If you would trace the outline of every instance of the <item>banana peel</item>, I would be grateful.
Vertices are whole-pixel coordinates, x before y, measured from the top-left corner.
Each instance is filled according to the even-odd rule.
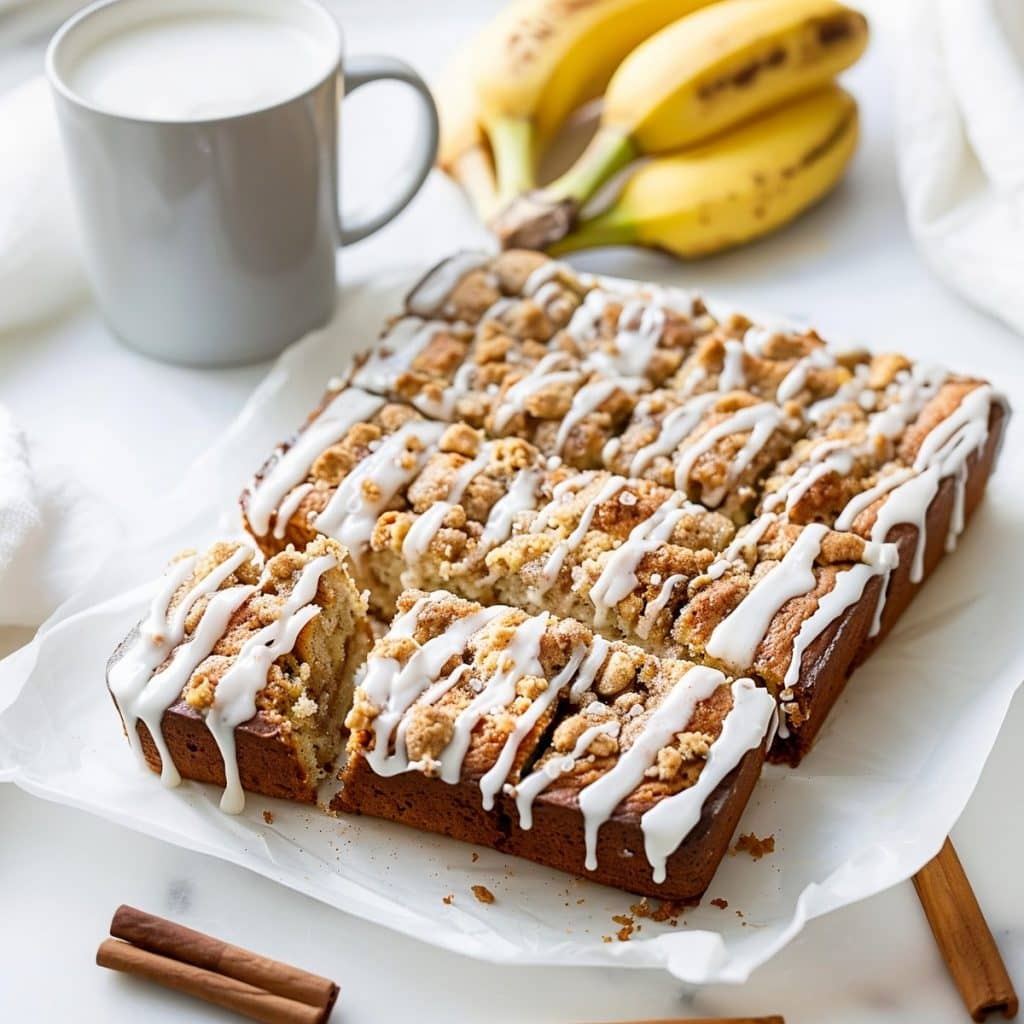
[[[554,256],[582,249],[610,245],[640,245],[659,248],[685,259],[700,257],[738,245],[777,229],[823,197],[840,180],[854,153],[858,139],[858,114],[855,99],[839,86],[832,85],[794,101],[701,146],[672,155],[650,159],[631,176],[613,206],[546,248]]]
[[[641,157],[675,152],[708,140],[799,95],[818,89],[861,56],[867,41],[867,23],[861,14],[834,0],[726,0],[685,17],[650,37],[627,57],[608,83],[599,131],[578,161],[566,174],[542,190],[534,190],[504,207],[491,224],[505,247],[545,247],[572,229],[582,207],[611,177]]]

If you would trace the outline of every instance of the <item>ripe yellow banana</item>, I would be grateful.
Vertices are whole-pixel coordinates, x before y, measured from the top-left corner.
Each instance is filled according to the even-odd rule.
[[[556,254],[602,245],[635,244],[658,247],[684,258],[701,256],[745,242],[781,226],[823,196],[839,180],[855,149],[858,132],[857,106],[850,94],[832,84],[740,126],[701,145],[670,156],[654,158],[637,169],[612,207],[548,248]]]
[[[599,132],[574,166],[556,182],[500,215],[496,226],[506,245],[544,245],[568,230],[582,205],[612,176],[641,156],[669,153],[703,141],[793,97],[821,87],[860,56],[867,42],[867,24],[862,15],[833,0],[726,0],[689,15],[648,38],[624,60],[607,85]]]
[[[459,52],[442,73],[432,90],[440,118],[440,135],[437,164],[463,187],[479,217],[487,221],[497,207],[497,193],[493,162],[489,145],[480,122],[480,111],[471,80],[471,49]]]
[[[515,0],[488,25],[473,47],[474,80],[482,119],[494,153],[500,193],[505,201],[532,187],[537,150],[576,108],[600,95],[616,67],[626,55],[651,34],[713,0]]]

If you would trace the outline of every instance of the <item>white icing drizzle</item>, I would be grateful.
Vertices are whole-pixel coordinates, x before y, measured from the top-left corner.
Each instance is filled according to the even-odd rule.
[[[573,429],[587,416],[593,413],[610,397],[619,389],[628,394],[635,394],[648,386],[646,379],[641,377],[625,377],[623,378],[599,380],[585,385],[575,393],[571,406],[561,422],[555,443],[555,451],[561,453]]]
[[[407,309],[414,314],[427,317],[446,312],[446,302],[451,292],[465,276],[475,270],[488,265],[492,257],[485,253],[468,251],[458,253],[445,260],[432,270],[414,289],[407,298],[406,303]]]
[[[835,521],[835,529],[842,531],[847,531],[851,529],[857,517],[879,498],[888,493],[908,480],[915,475],[912,469],[903,468],[895,470],[878,481],[875,485],[855,496],[849,501]]]
[[[714,507],[721,503],[730,487],[763,448],[782,420],[782,412],[775,406],[768,403],[760,403],[740,409],[725,420],[713,426],[679,452],[675,464],[675,487],[686,490],[695,461],[721,440],[733,434],[750,430],[750,438],[731,463],[724,483],[702,494],[704,504]]]
[[[643,556],[669,541],[679,521],[696,508],[676,491],[648,519],[634,527],[626,541],[610,554],[599,577],[590,590],[590,598],[595,607],[597,625],[604,625],[610,610],[631,593],[637,583],[636,571]]]
[[[314,522],[315,527],[322,532],[334,537],[347,547],[357,564],[361,562],[377,519],[400,490],[416,476],[426,459],[431,445],[435,445],[446,428],[445,424],[428,421],[408,421],[392,434],[383,439],[379,446],[353,468],[340,483],[327,505]],[[416,440],[415,450],[408,446],[409,440]],[[373,484],[368,494],[367,484]]]
[[[289,523],[306,495],[315,488],[311,482],[305,482],[293,488],[281,502],[277,510],[273,532],[273,537],[278,540],[284,539]]]
[[[828,368],[835,365],[835,356],[828,348],[822,347],[813,350],[806,356],[796,362],[777,387],[775,399],[779,404],[784,403],[796,397],[805,387],[810,371],[815,368]]]
[[[524,411],[526,400],[546,387],[563,383],[575,384],[581,379],[582,373],[577,369],[559,370],[555,368],[572,362],[571,356],[566,352],[556,351],[547,354],[521,379],[511,386],[505,393],[500,404],[493,410],[492,419],[494,430],[503,431],[515,415]]]
[[[679,392],[684,395],[691,395],[699,384],[708,378],[708,372],[706,368],[700,365],[694,365],[686,374],[678,388]]]
[[[618,298],[612,293],[601,288],[594,288],[586,294],[582,303],[578,306],[565,329],[571,337],[580,342],[592,339],[597,328],[597,324],[610,302]]]
[[[933,466],[896,487],[878,511],[871,535],[873,540],[882,542],[894,526],[904,523],[912,525],[918,529],[910,576],[911,582],[918,583],[923,579],[927,509],[937,492],[941,479],[941,467]]]
[[[871,416],[869,432],[873,436],[880,436],[892,439],[900,436],[906,427],[920,412],[924,406],[938,391],[949,375],[942,367],[915,364],[910,370],[898,373],[894,381],[885,391],[890,400],[886,408]]]
[[[643,814],[640,823],[644,838],[646,857],[652,868],[654,882],[659,885],[666,880],[666,860],[679,847],[699,821],[705,801],[722,781],[740,762],[745,754],[763,742],[775,715],[775,703],[769,693],[745,678],[734,681],[731,688],[733,706],[723,724],[721,732],[711,745],[706,762],[696,782],[690,787],[663,799]]]
[[[290,448],[280,454],[265,476],[252,484],[246,513],[249,523],[256,537],[266,536],[270,527],[270,518],[286,494],[306,478],[316,458],[323,452],[341,440],[356,423],[370,418],[384,405],[384,399],[351,387],[336,395],[322,413],[299,434]]]
[[[869,369],[865,364],[861,364],[856,367],[853,378],[843,383],[833,395],[811,404],[806,411],[807,420],[815,425],[819,425],[831,414],[833,410],[849,402],[859,401],[862,395],[868,393],[867,380]]]
[[[778,332],[762,326],[753,325],[744,332],[743,345],[748,353],[756,357],[762,357],[764,353],[764,347],[771,338]]]
[[[858,515],[881,496],[889,495],[877,512],[870,536],[874,542],[883,542],[894,527],[904,523],[913,526],[916,531],[909,581],[916,584],[922,582],[927,541],[927,513],[944,477],[953,476],[955,485],[950,522],[945,542],[946,551],[952,551],[964,526],[967,473],[967,461],[971,454],[982,449],[988,438],[988,418],[993,397],[991,388],[985,385],[968,392],[958,407],[926,436],[920,447],[912,470],[903,469],[890,474],[850,502],[836,520],[837,529],[849,529]],[[880,630],[886,597],[886,588],[882,589],[870,635],[877,635]],[[939,380],[939,374],[933,373],[931,380]]]
[[[746,350],[742,342],[734,339],[727,339],[724,343],[725,352],[722,369],[719,376],[717,391],[725,392],[744,387],[746,383],[746,377],[744,367],[744,358],[746,354]]]
[[[612,816],[616,808],[643,780],[645,771],[654,764],[658,751],[668,744],[676,733],[684,731],[698,703],[708,698],[726,680],[722,673],[712,668],[697,666],[690,669],[668,692],[660,704],[649,716],[642,730],[609,771],[579,792],[579,806],[584,818],[584,830],[586,850],[585,867],[591,871],[597,869],[597,840],[600,827]]]
[[[613,497],[627,486],[628,481],[620,476],[611,476],[605,482],[599,491],[585,508],[576,527],[568,537],[560,540],[550,554],[541,574],[545,591],[554,584],[561,570],[567,553],[576,550],[589,530],[594,516],[599,506]]]
[[[719,578],[727,571],[731,564],[741,557],[746,550],[757,545],[771,524],[779,518],[773,513],[767,511],[739,529],[731,542],[726,548],[707,569],[706,575],[715,580]]]
[[[532,700],[526,711],[518,716],[494,764],[481,778],[480,785],[484,810],[493,810],[494,799],[507,780],[522,742],[536,726],[578,670],[587,650],[584,646],[574,650],[568,663],[553,679],[549,680],[544,691]],[[546,624],[546,615],[537,616],[541,623],[541,629],[536,648],[538,658],[540,650],[539,644]],[[526,674],[542,675],[541,667],[537,659],[535,673],[520,672],[519,678]],[[505,706],[514,699],[515,679],[512,683],[512,694]]]
[[[123,718],[130,745],[141,760],[142,749],[137,730],[139,720],[145,723],[161,756],[163,781],[167,785],[178,785],[180,778],[162,735],[162,718],[167,709],[177,700],[193,671],[212,651],[232,615],[254,588],[234,587],[219,593],[219,588],[236,570],[255,555],[251,546],[242,545],[234,554],[193,585],[171,614],[169,607],[174,595],[193,573],[199,559],[195,556],[179,561],[170,567],[134,637],[109,670],[108,685]],[[211,598],[197,627],[187,644],[182,645],[189,613],[197,602],[206,597]],[[175,648],[179,648],[163,671],[157,671]]]
[[[533,821],[532,810],[536,798],[558,778],[573,771],[576,765],[586,754],[593,741],[600,736],[618,737],[622,724],[616,719],[609,719],[588,728],[581,733],[570,753],[562,757],[554,757],[519,782],[513,789],[511,794],[515,797],[520,827],[524,830],[531,830]]]
[[[352,383],[367,390],[388,393],[392,392],[397,379],[425,349],[433,338],[441,331],[451,328],[445,321],[433,320],[424,321],[418,317],[405,316],[396,321],[371,351],[370,356],[353,377]]]
[[[770,626],[772,619],[787,601],[813,590],[816,584],[813,566],[828,528],[821,524],[812,524],[805,527],[781,561],[765,574],[745,596],[735,610],[718,623],[706,645],[707,653],[735,671],[745,671],[752,664],[755,654]]]
[[[577,675],[570,688],[569,699],[574,704],[579,704],[583,697],[591,688],[598,672],[604,664],[610,650],[611,644],[604,637],[593,635],[589,652],[579,668]]]
[[[968,455],[983,446],[988,436],[988,421],[992,400],[992,388],[985,385],[976,388],[966,394],[953,412],[934,427],[923,440],[914,463],[914,468],[919,471],[936,463],[965,461]],[[967,435],[961,446],[959,436],[962,431]],[[944,475],[950,475],[953,469],[945,467]]]
[[[815,612],[803,622],[793,644],[791,658],[784,679],[784,688],[791,688],[800,678],[803,654],[825,629],[862,596],[868,581],[876,575],[887,574],[888,569],[876,565],[858,564],[836,574],[833,588],[819,599]]]
[[[459,401],[467,395],[472,387],[473,378],[477,368],[475,362],[468,360],[461,365],[454,375],[451,383],[444,388],[439,396],[435,398],[421,392],[410,399],[411,404],[424,414],[448,421],[452,419]]]
[[[610,376],[638,376],[646,371],[657,348],[666,324],[665,308],[656,303],[635,299],[624,303],[617,322],[617,332],[613,344],[613,352],[598,351],[591,354],[589,361],[594,368]]]
[[[549,281],[540,288],[531,296],[534,302],[546,312],[548,306],[552,301],[563,293],[563,287],[558,281]]]
[[[831,473],[845,477],[851,473],[856,463],[856,450],[839,441],[825,441],[815,448],[808,459],[797,468],[783,483],[778,490],[767,495],[763,502],[763,507],[768,510],[774,510],[784,504],[787,512],[792,510],[816,482]]]
[[[395,659],[371,655],[361,687],[367,699],[381,709],[373,721],[374,746],[365,756],[376,774],[390,776],[407,770],[411,767],[405,743],[396,744],[394,752],[390,752],[391,736],[411,706],[419,700],[426,702],[428,689],[446,663],[463,652],[471,636],[507,610],[499,606],[483,609],[452,623],[443,633],[428,640],[401,666]],[[411,637],[422,612],[429,604],[447,595],[427,594],[394,621],[388,633],[388,637]],[[455,682],[450,680],[448,685],[429,694],[435,701]]]
[[[508,490],[490,510],[481,538],[481,545],[486,548],[505,541],[510,537],[515,519],[521,513],[535,508],[537,491],[541,480],[539,471],[531,467],[525,467],[519,471]]]
[[[237,814],[243,810],[245,799],[239,775],[234,730],[256,714],[256,696],[266,684],[269,670],[274,661],[292,650],[302,629],[320,613],[320,607],[313,603],[322,574],[338,565],[334,555],[324,555],[310,561],[303,569],[291,592],[282,606],[278,617],[247,640],[216,686],[213,703],[205,712],[206,723],[217,744],[223,758],[226,782],[220,805],[223,812]]]
[[[477,456],[463,464],[454,475],[445,500],[437,501],[424,513],[419,516],[409,530],[403,542],[402,555],[406,560],[414,560],[421,557],[440,528],[446,514],[460,502],[466,489],[473,479],[487,468],[493,453],[493,442],[483,442]]]
[[[548,624],[549,617],[546,612],[525,619],[516,629],[508,645],[502,652],[502,668],[488,679],[483,688],[456,717],[451,738],[440,755],[440,779],[453,785],[460,780],[463,762],[470,746],[472,731],[486,714],[507,708],[516,697],[516,684],[526,676],[543,677],[543,669],[539,661],[541,641]],[[504,781],[489,773],[480,780],[484,808],[489,810],[493,805],[493,797]],[[538,705],[547,705],[557,696],[550,684],[543,694],[531,702],[530,707],[517,721],[517,728],[524,718],[531,718]]]
[[[686,577],[681,574],[673,574],[665,580],[656,598],[647,605],[642,616],[638,622],[636,632],[641,639],[647,639],[654,624],[671,597],[674,590],[677,585],[686,581]]]
[[[555,510],[570,496],[580,491],[596,477],[596,471],[590,470],[568,477],[557,484],[552,488],[550,501],[538,510],[527,528],[527,532],[536,533],[557,525],[550,520],[551,513]]]
[[[557,279],[568,271],[565,265],[555,260],[549,260],[540,265],[527,276],[522,288],[522,295],[534,298],[546,285],[553,283],[557,284]]]
[[[629,467],[630,475],[639,477],[656,458],[670,455],[695,428],[704,414],[719,397],[714,393],[707,393],[692,398],[668,414],[658,426],[658,433],[656,439],[635,453]]]

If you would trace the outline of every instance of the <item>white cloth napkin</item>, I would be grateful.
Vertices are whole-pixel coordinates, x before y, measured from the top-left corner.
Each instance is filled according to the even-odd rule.
[[[86,291],[86,279],[78,248],[76,229],[68,183],[57,131],[56,117],[46,81],[40,75],[0,96],[0,343],[5,333],[54,316]]]
[[[0,626],[36,626],[92,574],[113,539],[118,525],[113,510],[75,482],[71,473],[49,465],[44,475],[35,473],[28,443],[7,409],[0,404]]]
[[[1024,2],[1020,0],[907,0],[906,17],[893,67],[897,82],[898,116],[896,136],[909,225],[922,257],[943,281],[970,301],[1024,333]]]

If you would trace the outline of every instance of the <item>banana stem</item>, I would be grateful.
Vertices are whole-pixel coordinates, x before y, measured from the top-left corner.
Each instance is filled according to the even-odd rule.
[[[487,133],[490,141],[497,173],[499,201],[508,202],[534,187],[533,124],[526,118],[497,118],[487,125]]]
[[[601,186],[620,170],[639,157],[639,152],[630,137],[615,129],[601,128],[574,165],[564,175],[546,187],[545,191],[557,200],[571,199],[580,207],[597,192]]]
[[[640,242],[635,224],[624,217],[615,207],[603,214],[580,224],[574,231],[548,246],[546,250],[551,256],[558,256],[575,251],[606,246],[634,244]]]
[[[486,222],[497,209],[497,193],[493,167],[490,156],[482,144],[466,150],[452,162],[450,174],[461,185],[480,219]]]

